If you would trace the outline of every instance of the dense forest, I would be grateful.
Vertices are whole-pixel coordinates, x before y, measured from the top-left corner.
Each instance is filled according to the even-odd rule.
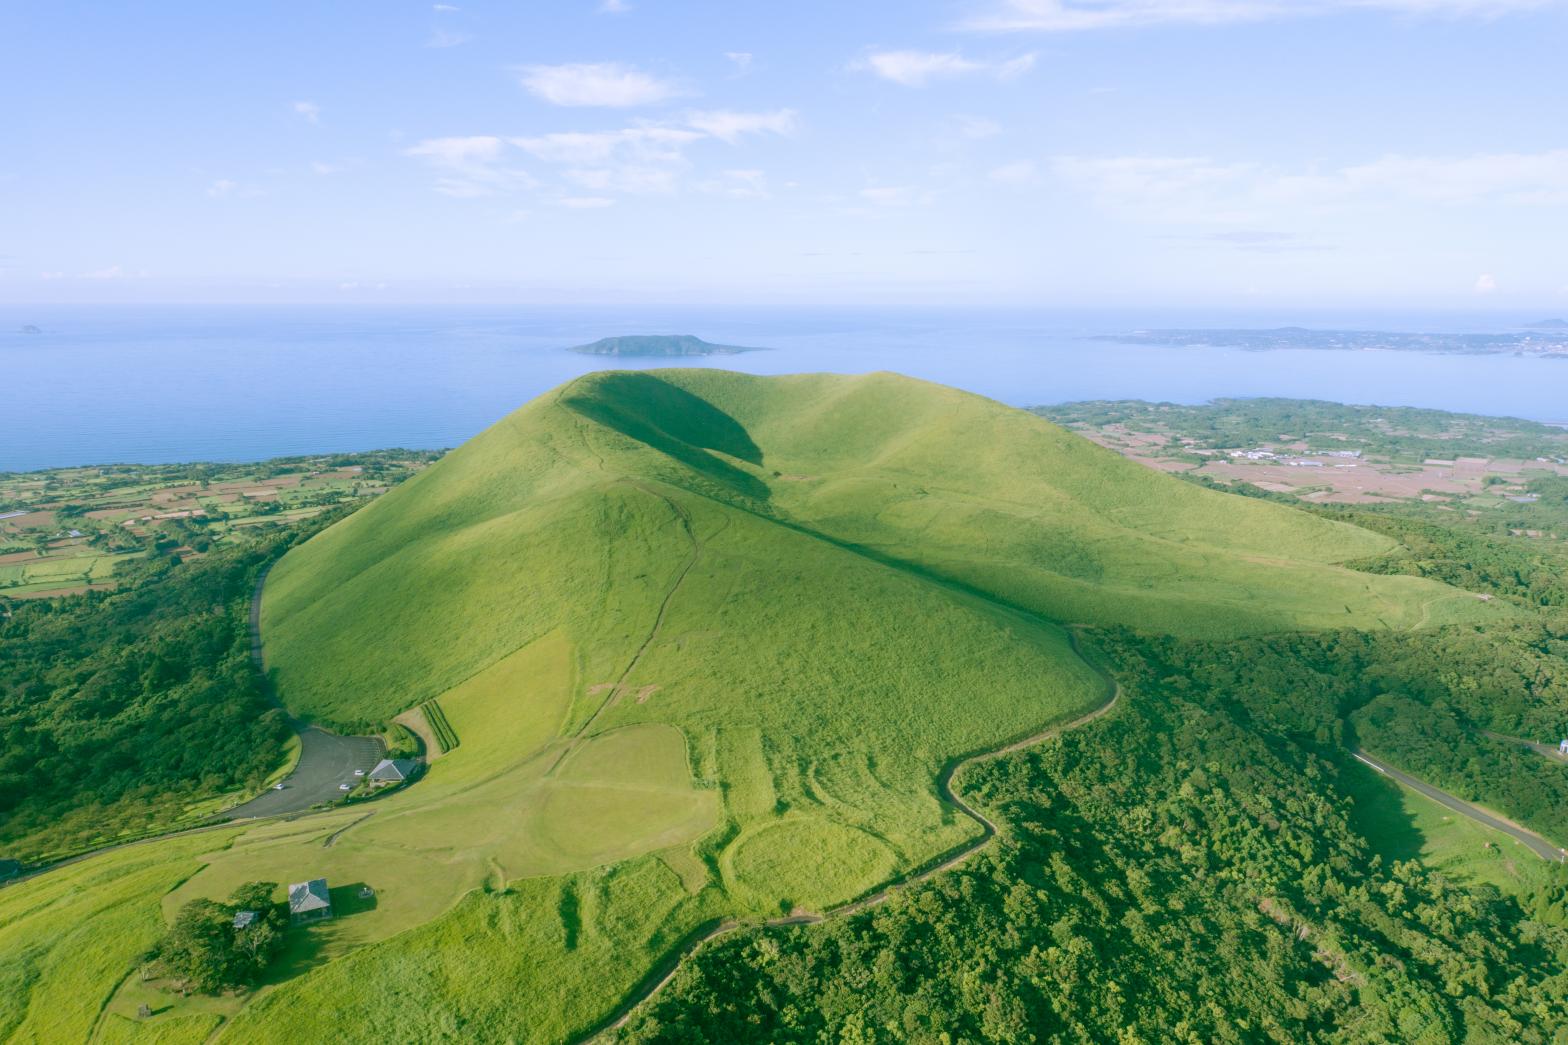
[[[625,1042],[936,1042],[1553,1041],[1568,1012],[1568,933],[1560,902],[1530,909],[1490,887],[1463,887],[1408,861],[1386,863],[1352,827],[1351,804],[1338,793],[1339,764],[1280,728],[1259,724],[1221,691],[1170,682],[1168,660],[1136,656],[1132,640],[1116,644],[1125,697],[1115,714],[1033,749],[975,768],[960,784],[1004,824],[1000,838],[976,859],[865,912],[818,926],[744,930],[699,952],[620,1035]]]
[[[232,791],[257,788],[280,761],[290,730],[285,714],[271,703],[250,663],[248,607],[258,571],[298,537],[294,528],[278,528],[243,544],[215,546],[210,554],[183,560],[168,553],[125,564],[116,592],[92,591],[57,599],[11,600],[0,607],[0,855],[30,862],[171,826],[190,805]]]
[[[972,769],[957,785],[996,816],[1003,833],[977,858],[868,911],[821,925],[746,929],[701,950],[620,1034],[626,1042],[858,1042],[1561,1041],[1568,1007],[1568,864],[1547,867],[1545,884],[1517,896],[1443,875],[1414,860],[1381,855],[1389,840],[1359,834],[1357,767],[1347,753],[1359,746],[1443,788],[1506,813],[1560,844],[1568,844],[1568,768],[1504,737],[1552,739],[1568,734],[1568,617],[1556,550],[1372,511],[1323,510],[1396,536],[1406,547],[1362,569],[1432,576],[1518,605],[1516,622],[1487,629],[1296,633],[1214,643],[1102,629],[1093,640],[1120,678],[1125,698],[1112,715],[1040,746]]]

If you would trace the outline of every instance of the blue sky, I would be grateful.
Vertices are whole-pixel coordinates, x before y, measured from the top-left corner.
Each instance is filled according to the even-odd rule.
[[[205,3],[9,4],[0,16],[0,301],[598,302],[1366,305],[1568,309],[1568,6],[1560,0],[954,0],[950,2],[472,2]]]

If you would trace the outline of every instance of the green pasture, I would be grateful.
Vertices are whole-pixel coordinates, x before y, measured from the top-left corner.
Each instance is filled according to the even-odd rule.
[[[270,573],[262,611],[269,667],[291,711],[333,726],[371,729],[418,705],[434,706],[460,745],[432,764],[419,784],[373,801],[180,848],[186,874],[160,894],[166,918],[193,896],[222,897],[243,881],[324,878],[347,895],[371,885],[375,902],[297,933],[273,980],[221,1030],[235,1041],[307,1041],[326,1010],[365,1038],[557,1041],[593,1023],[698,925],[719,917],[758,919],[845,903],[974,839],[980,828],[939,797],[935,783],[947,764],[1084,713],[1105,698],[1103,680],[1071,649],[1063,623],[1124,624],[1200,637],[1340,626],[1411,628],[1508,612],[1431,581],[1353,572],[1340,563],[1388,551],[1388,539],[1276,505],[1214,493],[1141,468],[1035,417],[979,398],[896,376],[755,378],[709,370],[592,374],[536,400],[388,494],[290,552]]]

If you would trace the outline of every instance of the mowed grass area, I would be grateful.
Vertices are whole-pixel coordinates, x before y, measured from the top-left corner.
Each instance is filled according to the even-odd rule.
[[[335,889],[374,888],[375,903],[298,934],[273,981],[219,1030],[237,1041],[299,1041],[331,1010],[345,1039],[559,1041],[593,1024],[697,927],[720,917],[763,918],[842,904],[976,838],[980,828],[939,797],[935,781],[950,762],[1080,715],[1106,698],[1103,680],[1071,649],[1063,622],[1128,623],[1204,636],[1326,625],[1407,627],[1505,612],[1431,582],[1353,573],[1338,563],[1387,549],[1385,539],[1268,504],[1216,494],[1155,474],[1038,419],[979,398],[895,376],[756,378],[710,371],[591,375],[539,399],[374,503],[290,552],[270,574],[262,612],[269,666],[290,710],[331,725],[371,726],[435,699],[459,742],[415,786],[369,803],[247,830],[234,843],[200,850],[205,867],[159,897],[167,916],[192,896],[222,897],[243,881],[327,878]]]

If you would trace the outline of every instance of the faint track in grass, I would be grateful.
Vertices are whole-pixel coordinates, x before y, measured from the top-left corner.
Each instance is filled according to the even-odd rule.
[[[573,1041],[575,1045],[588,1045],[625,1026],[637,1009],[658,995],[677,974],[682,964],[715,940],[743,928],[808,925],[853,915],[884,903],[899,892],[961,865],[983,850],[1000,831],[996,823],[956,793],[954,782],[967,767],[1008,755],[1093,722],[1112,711],[1121,697],[1121,688],[1111,674],[1082,651],[1076,630],[1069,626],[1065,629],[1072,652],[1105,683],[1104,701],[1086,713],[1002,745],[950,761],[936,780],[940,796],[982,827],[980,836],[902,875],[872,893],[821,913],[800,912],[760,923],[745,923],[732,919],[710,921],[694,929],[664,960],[651,969],[613,1011]]]

